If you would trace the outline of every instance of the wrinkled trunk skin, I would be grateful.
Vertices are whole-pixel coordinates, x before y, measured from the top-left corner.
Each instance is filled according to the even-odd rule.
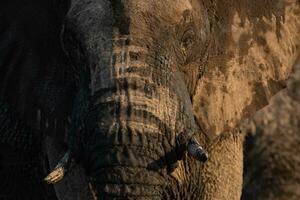
[[[262,200],[287,200],[285,199],[295,200],[300,198],[300,162],[299,158],[300,148],[299,146],[300,140],[299,130],[300,126],[300,92],[299,88],[300,84],[300,60],[295,64],[294,72],[288,83],[288,88],[281,92],[273,98],[271,104],[256,114],[252,122],[252,130],[248,136],[246,142],[247,151],[245,153],[245,170],[244,183],[243,200],[253,199]]]
[[[178,159],[176,140],[180,133],[188,137],[198,131],[194,120],[190,98],[182,76],[167,49],[161,49],[156,42],[150,41],[151,38],[140,38],[135,29],[130,27],[131,16],[127,16],[129,11],[124,11],[123,4],[118,1],[109,2],[105,1],[88,4],[84,1],[78,1],[73,4],[71,15],[73,24],[69,24],[69,31],[74,33],[75,45],[77,41],[85,55],[76,55],[76,51],[71,48],[71,57],[77,61],[76,65],[80,68],[79,77],[80,90],[75,100],[70,141],[70,148],[77,161],[82,163],[91,180],[94,189],[100,199],[118,198],[123,199],[161,199],[167,185],[168,171],[172,170],[172,166]],[[93,16],[88,19],[84,16]],[[81,5],[85,5],[84,10]]]
[[[238,129],[229,132],[225,132],[215,141],[213,143],[208,150],[210,154],[210,159],[204,166],[201,172],[201,187],[203,187],[202,192],[199,199],[208,200],[214,199],[219,200],[232,200],[238,200],[240,199],[243,182],[243,145],[244,137],[240,134]]]

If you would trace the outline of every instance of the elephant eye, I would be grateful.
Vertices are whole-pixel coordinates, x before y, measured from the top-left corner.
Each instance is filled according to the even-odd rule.
[[[192,28],[188,28],[183,34],[181,40],[181,47],[185,54],[188,54],[188,51],[191,50],[195,40],[195,33],[193,29]]]

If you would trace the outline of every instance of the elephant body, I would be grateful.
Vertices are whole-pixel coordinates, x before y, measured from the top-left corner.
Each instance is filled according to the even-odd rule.
[[[253,122],[254,128],[247,137],[246,143],[247,151],[245,151],[245,167],[243,199],[277,199],[275,200],[296,199],[300,198],[299,187],[300,179],[299,160],[298,155],[300,151],[299,144],[300,140],[299,131],[299,101],[300,59],[294,66],[293,73],[288,82],[288,87],[273,98],[271,103],[265,108],[255,114]]]
[[[29,126],[41,141],[39,145],[43,147],[51,168],[54,168],[61,155],[68,149],[72,157],[76,161],[75,168],[71,168],[63,181],[54,186],[56,194],[59,199],[203,199],[239,199],[242,191],[243,157],[243,136],[237,127],[240,121],[267,104],[270,97],[285,87],[285,81],[299,52],[300,38],[299,5],[297,1],[222,1],[172,0],[160,1],[106,0],[73,0],[66,18],[64,30],[63,23],[68,4],[62,4],[63,1],[55,1],[60,9],[55,9],[46,0],[37,2],[27,0],[32,7],[28,18],[14,18],[18,25],[16,31],[8,29],[8,33],[17,33],[23,37],[7,37],[18,42],[25,41],[31,51],[20,51],[26,56],[19,59],[22,63],[0,64],[1,101],[6,102],[15,112],[15,117]],[[197,141],[207,150],[210,156],[207,162],[203,164],[193,159],[193,149],[189,149],[191,141]],[[41,10],[42,1],[46,4],[42,7],[48,14],[36,19],[34,9]],[[27,8],[24,4],[14,2],[3,4],[2,8],[14,5]],[[10,49],[5,42],[1,42],[1,51],[9,53]],[[0,36],[0,41],[7,41],[5,34]],[[37,25],[32,27],[30,20],[36,21]],[[2,60],[11,58],[5,53]],[[7,136],[1,132],[4,143]],[[9,20],[4,23],[13,24],[14,20]]]

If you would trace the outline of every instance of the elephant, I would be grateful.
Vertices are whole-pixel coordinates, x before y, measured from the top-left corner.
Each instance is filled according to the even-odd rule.
[[[287,88],[282,91],[274,97],[271,102],[267,107],[255,114],[254,118],[251,122],[252,126],[247,125],[250,129],[249,133],[246,137],[245,164],[244,182],[243,199],[262,199],[266,200],[270,199],[283,200],[288,199],[295,200],[300,198],[300,181],[299,160],[298,155],[300,151],[299,144],[300,140],[299,129],[299,108],[300,92],[299,88],[300,74],[300,59],[299,59],[294,68],[294,71],[288,82]]]
[[[286,86],[285,82],[299,53],[300,7],[298,0],[244,0],[240,1],[210,0],[147,1],[141,0],[74,0],[70,1],[28,0],[24,3],[6,0],[0,3],[4,21],[1,25],[1,61],[0,66],[2,123],[9,117],[15,123],[8,123],[0,134],[4,160],[11,158],[17,168],[23,168],[8,153],[18,148],[18,155],[34,155],[38,157],[23,172],[35,175],[36,185],[20,184],[17,189],[27,186],[39,190],[32,196],[22,195],[22,199],[213,199],[240,199],[243,179],[243,145],[244,137],[239,128],[239,123],[267,104],[272,96]],[[5,193],[1,191],[0,195],[18,199],[11,188]],[[43,174],[47,183],[54,184],[54,191],[51,186],[40,182]],[[10,169],[10,165],[5,166],[1,175]],[[11,178],[2,183],[17,181]],[[28,180],[19,175],[17,180]],[[25,145],[30,147],[30,151],[25,151]],[[54,197],[46,197],[51,193]]]

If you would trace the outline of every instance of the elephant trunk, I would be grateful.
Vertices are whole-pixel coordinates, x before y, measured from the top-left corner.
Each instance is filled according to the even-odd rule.
[[[91,105],[86,118],[87,120],[83,122],[85,129],[75,138],[80,138],[82,149],[78,151],[84,152],[81,158],[92,180],[94,186],[99,196],[107,198],[114,197],[140,196],[140,198],[151,197],[152,199],[161,195],[165,182],[163,175],[166,171],[164,167],[170,161],[176,160],[176,132],[178,119],[182,118],[179,111],[180,105],[172,85],[170,63],[154,54],[144,47],[135,45],[136,43],[125,37],[115,39],[107,46],[109,50],[102,50],[102,58],[97,67],[91,70],[91,82],[90,86],[91,96]]]

